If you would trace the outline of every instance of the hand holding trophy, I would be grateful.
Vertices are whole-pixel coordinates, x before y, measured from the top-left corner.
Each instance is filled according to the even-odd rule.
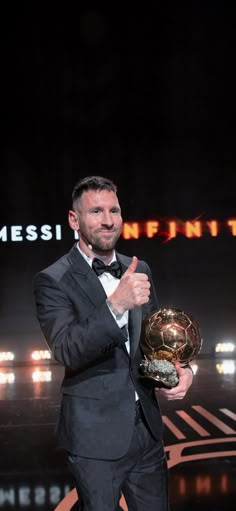
[[[178,374],[174,364],[175,360],[181,363],[187,363],[198,355],[202,346],[202,340],[200,330],[196,321],[188,314],[181,309],[169,308],[161,308],[155,311],[145,318],[142,324],[141,340],[140,342],[144,357],[140,365],[141,377],[148,379],[150,384],[154,386],[165,386],[170,388],[175,387],[178,383]]]

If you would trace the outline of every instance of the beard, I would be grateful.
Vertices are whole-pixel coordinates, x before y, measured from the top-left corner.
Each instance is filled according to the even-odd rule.
[[[118,231],[112,232],[113,236],[109,239],[104,239],[99,233],[92,236],[91,237],[89,242],[92,246],[95,252],[104,253],[104,254],[114,249],[119,238],[121,233],[121,229]]]

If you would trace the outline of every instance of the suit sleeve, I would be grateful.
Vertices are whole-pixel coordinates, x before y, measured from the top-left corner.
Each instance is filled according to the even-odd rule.
[[[104,301],[99,308],[92,308],[85,319],[80,320],[77,315],[72,302],[56,280],[48,274],[41,272],[36,275],[33,283],[37,316],[41,329],[54,359],[67,368],[74,370],[85,369],[97,360],[105,357],[120,344],[122,344],[127,340],[123,332],[118,326],[116,322]]]

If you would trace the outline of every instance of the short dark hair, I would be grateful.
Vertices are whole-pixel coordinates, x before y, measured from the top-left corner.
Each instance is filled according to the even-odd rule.
[[[90,176],[83,178],[78,181],[75,186],[72,193],[72,198],[73,208],[75,203],[81,196],[82,196],[83,192],[90,190],[106,190],[114,192],[116,195],[117,191],[117,187],[114,182],[107,178],[100,176]]]

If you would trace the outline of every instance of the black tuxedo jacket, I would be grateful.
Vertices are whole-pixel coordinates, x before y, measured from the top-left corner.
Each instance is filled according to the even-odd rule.
[[[129,311],[130,354],[128,354],[125,344],[127,337],[125,332],[117,324],[106,304],[106,294],[97,276],[81,255],[75,243],[69,253],[35,276],[34,287],[37,315],[41,328],[54,359],[66,368],[61,390],[62,394],[61,407],[56,430],[59,445],[68,451],[86,457],[104,459],[115,459],[124,455],[130,445],[135,419],[135,389],[138,394],[149,425],[154,436],[160,439],[163,427],[160,411],[153,391],[149,389],[139,375],[139,365],[143,357],[139,344],[142,319],[153,310],[157,308],[156,296],[149,267],[144,261],[139,261],[137,271],[147,274],[151,283],[151,293],[149,303]],[[131,258],[118,253],[116,258],[121,262],[124,272],[131,262]]]

